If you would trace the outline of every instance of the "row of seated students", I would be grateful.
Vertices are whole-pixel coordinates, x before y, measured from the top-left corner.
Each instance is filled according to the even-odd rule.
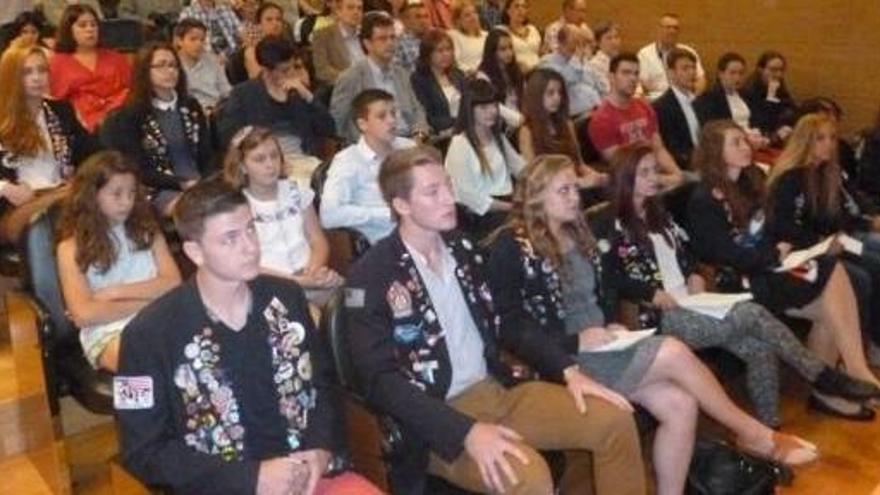
[[[775,271],[784,242],[737,245],[723,216],[711,216],[718,238],[740,249],[766,249],[765,266],[749,272],[756,301],[791,308],[816,321],[815,340],[831,345],[818,354],[808,350],[759,302],[738,302],[720,321],[676,306],[676,296],[704,291],[707,282],[691,271],[685,238],[656,200],[661,188],[653,151],[649,145],[632,145],[616,152],[613,211],[618,223],[608,238],[597,238],[583,217],[574,162],[561,154],[539,156],[524,169],[510,218],[482,247],[456,231],[455,195],[439,153],[428,147],[392,151],[374,179],[398,221],[397,229],[376,243],[353,267],[346,283],[345,304],[349,315],[348,346],[371,405],[397,418],[426,448],[410,475],[435,474],[474,492],[548,493],[551,482],[545,463],[533,449],[591,450],[597,493],[644,493],[644,475],[629,401],[645,406],[661,423],[654,441],[654,467],[660,493],[682,492],[698,409],[730,429],[744,450],[795,465],[816,459],[817,446],[771,429],[779,426],[776,361],[783,360],[815,386],[813,398],[842,396],[856,401],[877,395],[876,380],[863,360],[858,319],[838,307],[855,304],[845,271],[834,255],[822,259],[816,279]],[[260,266],[266,240],[254,197],[276,194],[274,216],[292,210],[281,205],[283,158],[279,144],[267,130],[246,129],[231,146],[225,179],[202,181],[183,194],[174,211],[185,254],[199,267],[193,279],[175,288],[180,279],[136,180],[136,170],[119,152],[98,152],[77,172],[63,217],[68,235],[58,247],[63,286],[74,318],[99,325],[84,328],[83,342],[99,340],[109,347],[88,352],[101,366],[116,352],[119,387],[131,392],[117,398],[125,466],[147,483],[172,486],[183,491],[296,490],[326,470],[340,433],[327,380],[329,361],[306,310],[306,294],[284,274]],[[693,196],[691,210],[723,209],[723,199],[713,192],[734,184],[731,171],[755,172],[745,134],[734,123],[720,122],[705,131],[707,149],[716,140],[712,166],[722,167]],[[757,420],[735,405],[690,348],[722,346],[745,358]],[[650,338],[622,353],[598,354],[589,351],[614,339],[617,299],[650,300],[638,324],[659,324],[664,336]],[[502,347],[529,361],[547,380],[565,383],[531,382],[504,389],[508,378],[497,354]],[[585,463],[572,454],[563,483],[572,494],[585,484]],[[89,257],[78,246],[102,246],[109,260],[108,276],[129,272],[110,286],[100,280],[100,257]],[[145,306],[126,326],[112,320]],[[841,353],[847,375],[828,366]],[[105,230],[70,229],[88,222]],[[315,213],[307,209],[299,213],[306,224]],[[363,483],[350,475],[333,482]]]
[[[528,427],[549,422],[522,409],[521,422],[503,425],[524,436],[468,420],[509,416],[503,407],[520,396],[544,403],[565,390],[534,392],[515,387],[507,398],[483,378],[497,377],[496,345],[513,349],[550,377],[565,381],[574,396],[597,395],[627,410],[624,398],[643,405],[660,420],[662,436],[655,443],[655,471],[663,493],[680,493],[690,456],[678,443],[691,437],[697,406],[731,429],[743,448],[795,464],[816,457],[810,444],[766,429],[780,425],[775,361],[782,359],[813,384],[812,406],[870,420],[874,413],[859,401],[877,393],[861,347],[861,330],[876,328],[866,310],[859,321],[837,307],[851,307],[876,284],[876,229],[842,187],[833,110],[802,118],[772,171],[767,192],[752,160],[750,134],[725,121],[705,125],[695,161],[704,181],[691,200],[692,244],[658,207],[657,190],[677,182],[648,105],[631,105],[638,85],[639,60],[625,55],[612,60],[610,101],[644,112],[634,119],[610,112],[589,124],[594,143],[612,162],[614,224],[606,253],[601,238],[582,225],[576,193],[588,176],[580,155],[517,161],[498,124],[502,111],[486,84],[474,79],[461,99],[470,112],[458,142],[471,161],[445,159],[453,187],[446,185],[442,158],[397,138],[396,99],[381,91],[362,91],[352,98],[352,120],[361,140],[338,155],[328,174],[343,190],[325,186],[321,222],[326,198],[349,207],[342,221],[365,206],[384,217],[386,231],[373,234],[374,249],[353,269],[346,297],[359,340],[351,339],[357,367],[371,385],[370,401],[399,419],[438,456],[424,459],[429,471],[478,492],[504,481],[487,446],[532,459],[536,469],[517,470],[521,493],[548,492],[546,467],[524,444],[544,449],[546,435],[565,435],[571,448],[599,450],[596,483],[604,493],[623,467],[635,484],[625,492],[641,492],[631,426],[612,405],[589,406],[611,412],[572,420],[570,433],[554,407],[560,430],[536,431]],[[289,288],[251,289],[257,242],[266,273],[295,279],[315,301],[343,281],[326,267],[327,250],[307,187],[278,179],[288,167],[284,133],[242,125],[231,133],[223,177],[245,194],[189,223],[177,221],[187,255],[200,267],[197,276],[165,297],[195,311],[192,332],[178,334],[181,321],[167,322],[168,307],[144,313],[138,348],[157,352],[133,357],[130,373],[117,359],[122,316],[129,316],[178,283],[180,278],[149,213],[150,206],[169,212],[178,201],[178,219],[213,202],[198,190],[230,189],[182,172],[167,190],[147,178],[151,169],[168,179],[199,155],[190,148],[188,160],[146,162],[104,152],[79,169],[68,198],[66,231],[59,247],[59,264],[70,312],[81,326],[84,349],[95,365],[123,367],[122,385],[137,390],[150,376],[149,397],[155,399],[162,375],[172,404],[123,403],[132,409],[172,414],[176,436],[149,435],[169,425],[138,412],[122,435],[132,471],[148,481],[200,491],[268,483],[290,488],[315,481],[327,465],[330,440],[312,437],[341,432],[327,425],[303,426],[303,407],[322,385],[302,385],[313,372],[299,347],[283,344],[283,334],[312,331],[299,297],[273,294]],[[9,51],[7,64],[20,116],[42,115],[49,140],[24,126],[16,137],[37,143],[33,161],[12,168],[10,191],[28,194],[15,181],[39,169],[70,176],[79,156],[89,155],[91,136],[77,130],[76,114],[42,97],[48,82],[43,50]],[[678,290],[702,291],[707,283],[693,273],[692,254],[724,267],[717,284],[738,284],[746,274],[757,302],[777,314],[792,313],[814,322],[807,352],[782,324],[758,304],[739,304],[719,323],[674,306]],[[218,367],[252,366],[244,357],[217,353],[244,341],[211,342],[224,329],[247,327],[255,303],[270,336],[276,324],[281,361],[261,362],[265,384],[217,378]],[[504,223],[484,253],[469,254],[471,241],[450,238],[453,261],[437,248],[438,234],[455,227],[454,203],[469,194],[503,214],[487,230]],[[760,423],[740,411],[680,341],[693,348],[723,347],[746,360],[750,397]],[[616,297],[642,302],[639,325],[657,324],[672,338],[648,339],[630,353],[609,358],[585,351],[610,339]],[[172,50],[152,47],[141,56],[132,93],[148,101],[181,99],[179,64]],[[797,276],[772,272],[784,254],[844,229],[865,242],[861,258],[824,258]],[[537,70],[530,77],[544,113],[559,113],[566,103],[565,83],[553,71]],[[210,217],[237,210],[239,225],[209,243]],[[497,179],[499,195],[456,184],[456,166],[473,177]],[[189,463],[191,450],[243,461],[224,478],[214,462]],[[195,124],[177,123],[197,143],[209,142],[194,105]],[[282,457],[257,468],[257,462],[291,450],[307,451],[304,464]],[[272,426],[246,412],[278,410],[267,398],[282,402],[281,416],[270,414]],[[273,375],[286,374],[278,392],[257,396]],[[601,433],[620,435],[613,443],[628,452],[603,452]],[[667,409],[669,394],[689,404],[690,415]],[[178,154],[185,145],[158,142],[154,153]],[[472,349],[480,334],[486,360],[481,371]],[[299,386],[279,367],[296,359]],[[157,346],[149,332],[157,327],[174,336]],[[828,367],[840,355],[852,380]],[[149,187],[152,206],[139,196],[137,176]],[[468,409],[488,404],[485,393],[500,397],[491,411]],[[638,139],[621,131],[629,119],[637,122]],[[280,317],[293,304],[299,327]],[[453,275],[461,285],[457,301],[448,291]],[[243,435],[248,431],[275,431],[272,439]],[[615,428],[589,426],[583,421],[614,421]],[[165,448],[170,461],[142,454]],[[175,369],[152,373],[175,355]],[[203,422],[185,415],[204,406]],[[271,69],[291,60],[282,56],[265,64]],[[184,357],[192,362],[194,383],[186,366],[176,367]],[[492,325],[500,325],[501,343],[493,342]],[[204,281],[232,290],[210,292]],[[219,386],[225,401],[207,398]],[[520,169],[516,196],[510,176]],[[551,122],[568,130],[566,117]]]

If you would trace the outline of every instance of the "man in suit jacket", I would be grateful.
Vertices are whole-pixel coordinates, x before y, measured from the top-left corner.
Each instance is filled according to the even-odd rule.
[[[363,0],[334,0],[335,22],[315,32],[312,41],[313,58],[316,78],[320,81],[333,86],[340,74],[353,64],[365,58],[358,35],[358,31],[363,17]]]
[[[692,152],[699,139],[700,123],[693,105],[696,82],[696,66],[697,60],[693,53],[687,50],[675,48],[667,56],[667,69],[670,86],[653,104],[658,119],[659,129],[663,142],[679,166],[684,169],[690,168],[690,160]]]
[[[562,347],[524,327],[504,334],[501,318],[494,310],[491,293],[482,273],[484,260],[475,244],[452,231],[456,226],[455,198],[439,152],[429,147],[393,151],[383,163],[379,175],[381,193],[399,220],[399,229],[377,243],[352,268],[344,299],[348,321],[346,339],[349,344],[355,370],[368,402],[398,420],[412,449],[402,460],[411,475],[406,486],[395,485],[395,493],[421,493],[418,481],[426,471],[475,493],[542,494],[554,492],[548,467],[536,449],[569,450],[561,493],[584,493],[591,473],[585,458],[586,450],[593,452],[596,494],[642,494],[645,490],[644,472],[630,406],[622,397],[586,377]],[[509,370],[498,356],[501,343],[563,385],[536,381],[512,386]]]
[[[341,74],[334,88],[331,100],[330,111],[336,123],[337,131],[347,142],[352,143],[358,141],[359,133],[352,118],[352,103],[355,97],[365,89],[376,88],[385,90],[393,95],[399,116],[397,134],[402,137],[412,137],[419,141],[424,141],[430,129],[422,106],[417,99],[413,91],[408,73],[403,69],[392,64],[395,48],[395,31],[393,18],[385,12],[374,11],[367,14],[364,18],[360,36],[367,53],[366,59],[353,65]]]

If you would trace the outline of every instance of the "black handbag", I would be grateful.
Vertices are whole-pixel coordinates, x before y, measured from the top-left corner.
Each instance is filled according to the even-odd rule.
[[[793,477],[792,471],[786,466],[752,456],[737,450],[726,443],[715,440],[697,440],[688,474],[686,493],[690,495],[774,495],[777,484],[789,485]]]

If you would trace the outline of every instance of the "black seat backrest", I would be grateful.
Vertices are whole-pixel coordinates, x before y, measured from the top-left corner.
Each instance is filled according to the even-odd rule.
[[[108,19],[100,22],[100,30],[101,40],[104,46],[123,52],[135,52],[145,43],[145,32],[144,27],[139,21],[132,19]]]
[[[57,203],[48,209],[37,214],[26,228],[23,248],[26,272],[25,283],[27,289],[47,312],[53,327],[50,345],[55,348],[79,345],[78,338],[78,330],[67,315],[59,281],[55,253],[54,220],[61,208]]]
[[[346,320],[345,307],[345,288],[339,288],[333,294],[327,303],[321,316],[321,325],[323,333],[329,344],[333,358],[338,380],[341,386],[349,391],[355,391],[356,382],[345,335]]]

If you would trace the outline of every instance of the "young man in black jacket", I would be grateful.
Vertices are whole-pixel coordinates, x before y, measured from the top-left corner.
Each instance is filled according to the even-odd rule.
[[[369,403],[398,420],[414,450],[406,459],[411,477],[403,476],[401,493],[415,493],[425,470],[467,490],[484,493],[549,494],[554,490],[547,464],[536,450],[571,450],[561,488],[563,493],[584,493],[590,474],[584,451],[593,451],[596,494],[639,494],[645,491],[644,471],[631,406],[619,395],[584,376],[565,351],[526,329],[501,335],[501,318],[493,309],[492,296],[482,274],[483,258],[472,242],[452,232],[456,225],[455,198],[438,152],[428,147],[393,152],[383,163],[379,176],[381,192],[399,221],[399,229],[376,244],[352,269],[346,291],[347,336],[355,369]],[[505,388],[511,383],[509,371],[499,358],[500,344],[527,360],[549,378],[564,382],[565,386],[536,381]]]
[[[199,269],[193,278],[143,309],[123,332],[118,374],[114,379],[114,401],[120,425],[123,464],[141,481],[180,493],[273,495],[277,494],[352,493],[375,495],[380,493],[361,477],[348,473],[329,478],[334,452],[338,452],[343,441],[338,405],[330,382],[331,362],[312,324],[302,289],[293,282],[259,275],[259,244],[247,199],[240,192],[217,180],[200,183],[183,194],[175,210],[175,223],[184,243],[182,248]]]

